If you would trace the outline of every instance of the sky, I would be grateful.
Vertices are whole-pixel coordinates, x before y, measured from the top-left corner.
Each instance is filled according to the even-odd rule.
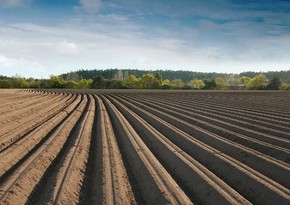
[[[206,72],[238,73],[246,71],[290,70],[290,0],[241,0],[121,0],[0,0],[0,75],[12,76],[17,75],[25,77],[43,78],[81,69],[104,69],[111,68],[156,70],[154,69],[186,70]]]

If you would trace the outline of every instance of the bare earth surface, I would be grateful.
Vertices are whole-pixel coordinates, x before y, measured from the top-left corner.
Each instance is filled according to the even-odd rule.
[[[290,92],[254,92],[176,91],[110,90],[0,90],[0,204],[155,204],[290,204]]]

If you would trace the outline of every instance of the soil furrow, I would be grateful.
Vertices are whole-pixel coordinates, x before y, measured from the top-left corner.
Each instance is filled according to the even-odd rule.
[[[80,105],[68,119],[56,130],[52,133],[47,144],[45,144],[36,150],[36,152],[27,159],[24,164],[16,169],[11,175],[1,182],[1,194],[0,199],[1,203],[6,204],[23,204],[27,201],[33,190],[43,175],[47,170],[49,165],[54,161],[57,156],[59,152],[63,147],[70,131],[80,116],[83,111],[85,104],[84,100]],[[13,194],[17,192],[17,195]]]
[[[25,112],[28,113],[32,111],[39,105],[41,106],[41,102],[43,105],[43,101],[52,100],[53,98],[58,99],[63,99],[63,96],[59,95],[53,95],[55,96],[47,95],[45,96],[37,95],[33,97],[35,98],[31,98],[24,100],[24,102],[18,105],[14,106],[11,104],[9,105],[9,109],[0,111],[2,114],[0,118],[0,123],[2,123],[3,118],[7,118],[6,119],[10,117],[10,118],[14,116],[24,116]],[[30,108],[33,107],[33,109]]]
[[[256,160],[260,158],[276,165],[284,169],[289,171],[289,164],[275,159],[265,155],[257,151],[236,143],[232,141],[227,140],[219,136],[212,133],[208,130],[197,127],[188,122],[174,116],[170,115],[166,113],[141,104],[142,103],[137,103],[139,107],[140,107],[152,113],[158,113],[158,116],[170,123],[173,124],[188,133],[194,136],[200,140],[225,152],[229,151],[236,152],[231,154],[236,158],[238,158],[244,162],[249,162],[250,157],[255,157],[256,159],[251,164],[257,166],[260,164]],[[270,171],[275,167],[270,167],[266,169],[263,166],[261,169],[266,171]],[[285,181],[281,174],[277,175],[281,177],[281,181]],[[271,171],[268,175],[272,176]],[[265,163],[263,160],[262,164],[265,165]],[[233,150],[232,146],[236,147]],[[132,102],[135,103],[137,102]]]
[[[106,109],[102,101],[99,97],[95,97],[98,106],[97,111],[97,125],[96,136],[99,140],[95,147],[99,150],[98,156],[95,156],[96,162],[97,163],[94,172],[99,172],[92,174],[99,178],[96,182],[94,187],[91,188],[92,193],[90,193],[90,196],[100,196],[97,198],[93,198],[86,203],[95,204],[93,203],[102,204],[136,204],[133,191],[130,185],[129,181],[121,155],[119,148],[117,144],[116,139],[110,119]],[[98,173],[103,173],[99,176]]]
[[[71,204],[215,204],[290,204],[290,113],[290,93],[271,91],[203,91],[181,90],[111,90],[93,89],[89,90],[79,89],[1,89],[0,97],[0,204]]]
[[[122,147],[124,147],[124,151],[129,152],[126,155],[129,159],[128,163],[134,171],[133,170],[134,177],[139,186],[142,191],[141,195],[143,199],[143,203],[148,204],[163,204],[167,203],[174,204],[191,204],[191,202],[181,189],[166,170],[162,166],[138,135],[121,113],[117,110],[115,106],[111,104],[108,100],[104,98],[104,102],[114,122],[119,122],[115,124],[115,129],[119,130],[119,136],[122,142]]]
[[[61,111],[55,116],[51,119],[23,138],[17,141],[10,146],[0,152],[0,159],[2,162],[0,165],[0,175],[1,177],[4,173],[21,160],[29,153],[38,146],[39,143],[44,143],[46,139],[50,132],[57,128],[64,120],[68,118],[75,108],[79,105],[81,99],[80,95],[76,100],[72,101],[65,109]],[[13,156],[10,154],[13,153]]]
[[[62,99],[64,100],[58,103],[52,104],[51,104],[47,106],[40,112],[30,116],[26,118],[24,123],[20,124],[21,125],[11,130],[2,135],[0,139],[0,152],[15,141],[19,139],[25,135],[31,132],[39,126],[53,117],[68,104],[67,99]]]
[[[250,180],[252,185],[261,183],[271,189],[276,191],[280,195],[286,198],[290,197],[289,196],[289,190],[278,184],[274,181],[262,175],[258,172],[244,165],[239,162],[228,156],[223,154],[217,150],[197,140],[192,141],[192,137],[186,134],[179,130],[178,135],[183,136],[179,133],[183,133],[183,135],[188,137],[183,137],[174,138],[172,135],[174,134],[169,135],[170,139],[174,140],[181,148],[185,144],[179,141],[184,138],[189,141],[193,142],[200,147],[197,149],[204,149],[206,147],[211,150],[212,154],[211,158],[217,157],[216,161],[220,161],[220,167],[223,163],[227,168],[227,170],[232,170],[231,174],[224,176],[225,177],[229,177],[235,173],[239,175],[243,172],[243,178],[240,179],[245,179],[245,181],[249,180],[248,176],[253,178],[256,182]],[[153,126],[158,126],[158,130],[164,130],[164,133],[168,133],[167,129],[172,125],[167,123],[159,118],[153,115],[148,113],[149,118],[146,118]],[[191,156],[197,156],[201,154],[196,153],[197,148],[193,149],[194,148],[185,148],[191,152],[194,151]],[[140,114],[145,120],[145,111],[142,111],[142,115],[140,110],[138,114]],[[177,128],[173,127],[171,133],[176,133]],[[221,173],[220,170],[215,170],[215,172],[218,172],[224,175],[224,172]],[[228,163],[232,166],[232,168],[228,166],[223,161]],[[206,160],[207,167],[211,161]],[[152,121],[152,118],[159,119],[157,120]],[[135,110],[140,108],[135,107]],[[169,126],[164,126],[165,123]],[[208,157],[208,154],[203,155]],[[221,161],[217,159],[220,158],[222,161]],[[159,127],[163,125],[163,128]],[[260,187],[259,189],[265,189]],[[285,190],[282,193],[281,190]],[[269,191],[264,190],[268,193]],[[202,150],[199,152],[203,152]],[[236,187],[236,189],[240,187]],[[188,147],[188,142],[187,145]]]
[[[186,104],[190,104],[195,102],[199,102],[202,104],[208,105],[211,107],[216,107],[221,108],[227,110],[233,110],[237,112],[240,112],[250,114],[254,116],[261,116],[267,118],[276,119],[281,122],[285,122],[290,123],[290,121],[289,116],[281,117],[280,115],[276,116],[277,113],[273,112],[269,113],[268,112],[264,112],[258,108],[261,108],[259,107],[255,109],[257,110],[247,108],[247,107],[243,109],[238,103],[237,101],[233,102],[235,103],[231,105],[226,104],[227,98],[223,101],[219,100],[221,99],[216,99],[213,101],[211,101],[207,99],[202,99],[200,95],[197,96],[199,97],[194,97],[190,99],[185,99],[181,97],[178,98],[178,96],[174,95],[173,99],[175,100],[178,99],[178,102]],[[167,100],[169,101],[172,99],[171,98]],[[250,104],[248,103],[243,103],[246,104]],[[146,98],[146,94],[144,97]]]
[[[253,125],[253,121],[251,122],[247,122],[247,120],[251,120],[251,118],[245,118],[247,117],[241,118],[240,116],[236,115],[233,114],[228,117],[224,111],[219,110],[219,112],[214,113],[213,109],[212,108],[208,109],[204,109],[200,106],[199,106],[195,108],[190,108],[194,106],[194,103],[190,104],[188,108],[184,108],[184,104],[179,104],[178,102],[172,103],[172,100],[168,101],[158,99],[154,99],[148,100],[150,99],[146,100],[152,103],[153,101],[161,104],[165,107],[175,108],[177,110],[181,110],[185,113],[191,114],[192,113],[198,113],[206,116],[210,116],[216,119],[219,119],[226,122],[233,123],[242,127],[249,128],[253,130],[254,130],[278,136],[283,138],[290,139],[290,129],[287,127],[280,126],[276,127],[278,125],[273,125],[273,122],[265,124],[264,126],[264,122],[261,122],[261,120],[255,120]],[[287,130],[285,131],[277,130],[277,128],[280,129]],[[269,128],[269,125],[273,127],[275,128]],[[141,99],[137,97],[137,99],[142,100],[144,99]],[[136,97],[132,98],[136,100]],[[261,119],[265,121],[265,118]],[[290,140],[287,140],[289,144]],[[258,121],[260,125],[257,124]]]
[[[150,108],[154,108],[170,113],[170,114],[186,121],[190,123],[206,129],[232,140],[233,141],[251,147],[267,154],[273,155],[279,159],[285,160],[287,163],[289,160],[289,149],[282,148],[290,146],[284,139],[278,139],[283,147],[277,146],[260,140],[266,140],[264,139],[259,140],[243,134],[237,133],[235,129],[227,129],[222,126],[218,126],[209,122],[207,118],[201,115],[199,118],[194,117],[183,114],[183,110],[179,109],[177,113],[173,107],[165,109],[161,104],[156,103],[146,102],[146,100],[141,101],[135,100],[131,100],[131,102],[138,102],[142,106],[148,105]],[[273,138],[272,136],[268,136],[269,138]],[[282,152],[279,156],[278,152]],[[283,158],[279,157],[280,156],[284,156]],[[270,150],[274,148],[276,150]],[[283,154],[287,152],[287,155]],[[255,135],[256,138],[259,136]],[[277,140],[276,138],[273,139]]]
[[[140,127],[135,129],[138,130],[142,129],[142,132],[139,131],[140,135],[145,142],[147,141],[148,145],[155,154],[161,161],[165,162],[167,169],[170,170],[171,175],[178,179],[182,183],[184,187],[193,199],[198,204],[202,204],[206,203],[202,199],[206,198],[207,203],[226,204],[250,204],[246,199],[239,195],[236,191],[232,189],[220,179],[198,162],[192,158],[184,152],[171,142],[163,135],[139,116],[125,107],[118,102],[114,101],[119,105],[122,110],[131,115],[131,124],[135,125]],[[196,184],[203,184],[203,187],[196,186]],[[153,137],[149,138],[150,134]]]

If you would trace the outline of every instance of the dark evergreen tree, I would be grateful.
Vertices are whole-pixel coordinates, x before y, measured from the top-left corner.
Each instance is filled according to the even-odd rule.
[[[0,79],[0,88],[13,88],[13,84],[12,84],[11,80],[7,79]]]
[[[205,87],[204,85],[203,89],[208,90],[212,90],[216,89],[217,85],[216,84],[215,79],[210,79],[212,80],[204,80]]]
[[[123,84],[121,80],[117,80],[113,79],[114,80],[106,80],[105,85],[105,87],[103,88],[110,89],[122,89],[124,88]]]
[[[162,82],[163,79],[161,74],[159,73],[161,72],[157,72],[155,75],[155,77],[161,84]]]
[[[279,90],[281,88],[282,84],[282,82],[280,78],[275,75],[274,75],[269,83],[267,87],[269,90]]]
[[[106,81],[103,76],[99,75],[97,77],[93,78],[93,83],[92,81],[91,88],[94,89],[102,89],[106,87]]]

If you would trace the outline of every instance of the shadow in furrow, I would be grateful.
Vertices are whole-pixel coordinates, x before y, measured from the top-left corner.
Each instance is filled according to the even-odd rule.
[[[75,134],[80,123],[84,120],[85,116],[88,111],[90,103],[89,97],[84,110],[83,112],[82,112],[80,117],[75,124],[70,132],[66,141],[61,150],[53,161],[49,167],[45,172],[39,182],[31,193],[27,200],[26,205],[41,204],[51,203],[52,198],[53,194],[53,189],[45,189],[48,183],[51,184],[55,185],[56,184],[56,180],[57,170],[60,168],[64,161],[67,154],[74,144],[76,139]],[[80,102],[80,104],[83,100],[83,96]],[[44,193],[46,197],[43,197]],[[46,196],[51,196],[49,197]]]

